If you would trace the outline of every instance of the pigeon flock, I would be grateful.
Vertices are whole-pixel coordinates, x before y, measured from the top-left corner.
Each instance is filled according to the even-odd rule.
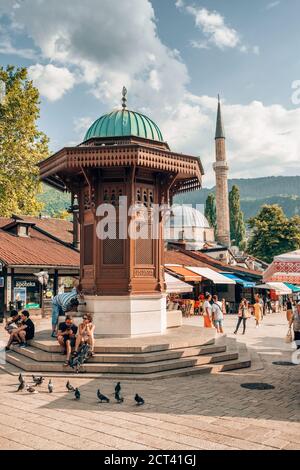
[[[44,377],[32,375],[32,385],[27,385],[25,380],[21,373],[18,378],[19,383],[18,385],[17,392],[25,390],[31,394],[38,394],[37,388],[41,386],[45,380]],[[72,386],[69,380],[68,380],[65,386],[68,392],[74,393],[74,399],[78,402],[81,398],[81,393],[79,389]],[[114,394],[115,400],[117,404],[121,404],[124,402],[124,398],[121,393],[121,383],[119,382],[115,385]],[[106,396],[101,393],[100,388],[97,391],[97,398],[100,403],[110,403],[110,399]],[[134,397],[135,404],[138,406],[141,406],[145,404],[145,400],[141,396],[136,393]],[[50,394],[54,392],[54,386],[51,379],[49,379],[48,386],[48,391]]]

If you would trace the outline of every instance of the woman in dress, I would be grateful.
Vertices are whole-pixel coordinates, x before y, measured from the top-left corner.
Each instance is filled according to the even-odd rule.
[[[253,306],[254,315],[256,323],[256,328],[258,328],[263,317],[263,313],[262,304],[258,301],[260,300],[256,298],[255,300],[256,300]]]

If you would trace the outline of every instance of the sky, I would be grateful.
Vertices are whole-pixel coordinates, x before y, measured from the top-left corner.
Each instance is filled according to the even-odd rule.
[[[28,66],[29,75],[41,93],[41,115],[38,126],[50,137],[50,148],[53,153],[62,147],[80,143],[92,122],[102,115],[120,106],[122,86],[128,88],[128,107],[146,114],[157,123],[172,150],[201,157],[205,172],[203,185],[210,188],[213,184],[214,137],[218,92],[221,96],[231,178],[246,178],[300,174],[300,32],[299,28],[300,4],[298,0],[171,0],[0,0],[0,65]]]

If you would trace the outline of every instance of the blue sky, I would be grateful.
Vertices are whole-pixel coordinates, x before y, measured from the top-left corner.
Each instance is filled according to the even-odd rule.
[[[128,88],[129,107],[144,112],[157,122],[173,150],[201,156],[206,174],[203,185],[210,186],[215,182],[212,167],[214,156],[214,133],[217,92],[221,93],[227,138],[228,158],[232,177],[251,177],[300,174],[299,162],[300,142],[300,100],[292,102],[292,83],[300,79],[300,34],[299,30],[300,2],[296,0],[254,0],[250,2],[233,0],[106,0],[0,0],[0,65],[12,64],[28,66],[30,75],[40,90],[42,100],[40,126],[50,137],[52,150],[79,143],[88,127],[97,117],[119,105],[123,84]]]

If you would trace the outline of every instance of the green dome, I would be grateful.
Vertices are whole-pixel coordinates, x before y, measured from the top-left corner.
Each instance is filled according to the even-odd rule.
[[[150,119],[142,114],[125,109],[114,111],[101,117],[93,123],[87,132],[84,139],[86,141],[92,138],[118,137],[127,136],[136,136],[152,140],[163,142],[163,137],[161,132],[157,125]]]

